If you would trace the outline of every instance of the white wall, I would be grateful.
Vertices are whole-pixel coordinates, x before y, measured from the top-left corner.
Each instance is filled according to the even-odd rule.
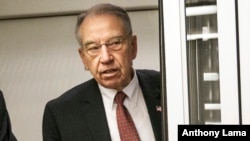
[[[156,8],[158,4],[158,0],[104,0],[76,0],[72,1],[66,0],[1,0],[0,3],[0,19],[7,18],[23,17],[51,15],[56,15],[74,13],[85,10],[96,3],[103,2],[107,3],[108,2],[115,4],[120,5],[127,9],[141,9]]]
[[[76,20],[76,15],[70,16],[58,16],[39,18],[29,18],[23,19],[1,20],[0,23],[0,88],[4,93],[4,94],[11,119],[13,130],[19,141],[42,141],[42,118],[44,107],[47,101],[60,95],[65,91],[74,86],[85,81],[91,77],[89,73],[85,71],[77,51],[78,45],[74,36],[74,27]],[[138,36],[138,55],[136,60],[134,63],[135,68],[146,68],[159,70],[159,55],[158,32],[158,10],[148,10],[146,11],[138,11],[129,13],[132,19],[135,34]],[[16,9],[21,9],[18,5]],[[6,1],[3,2],[10,3],[12,2]]]

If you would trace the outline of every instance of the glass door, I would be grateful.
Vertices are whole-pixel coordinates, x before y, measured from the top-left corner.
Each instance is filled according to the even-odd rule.
[[[165,73],[166,85],[166,100],[167,106],[168,140],[177,141],[177,137],[178,125],[185,124],[240,124],[239,97],[240,93],[238,89],[239,84],[238,75],[237,50],[236,13],[236,7],[235,0],[163,0],[164,38],[165,63],[166,69]]]
[[[238,99],[239,91],[238,93],[237,64],[237,58],[236,33],[235,5],[233,1],[213,0],[184,0],[185,10],[185,21],[186,43],[185,45],[187,66],[187,79],[189,111],[189,124],[213,124],[234,123],[238,123],[239,119],[239,108]],[[238,117],[234,120],[228,115]],[[228,11],[233,14],[226,14]]]
[[[220,109],[220,100],[219,65],[218,42],[217,9],[216,0],[185,0],[186,25],[187,43],[186,41],[187,55],[187,62],[188,82],[188,86],[190,117],[190,124],[216,124],[221,122]]]

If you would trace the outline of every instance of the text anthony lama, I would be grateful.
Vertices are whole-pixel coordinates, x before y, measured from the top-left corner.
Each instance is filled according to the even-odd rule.
[[[217,138],[221,135],[222,136],[246,136],[247,132],[246,134],[246,131],[230,131],[223,129],[220,131],[205,131],[198,129],[196,129],[191,131],[190,129],[190,131],[186,129],[184,129],[182,133],[182,136],[190,136],[195,137],[193,136],[197,136],[201,137],[199,136],[212,137]]]

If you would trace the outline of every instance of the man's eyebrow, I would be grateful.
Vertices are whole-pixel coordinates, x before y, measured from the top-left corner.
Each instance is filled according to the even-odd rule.
[[[97,44],[97,42],[91,41],[86,41],[84,44],[84,46],[87,46],[93,44]]]
[[[97,44],[100,42],[91,41],[87,41],[82,45],[87,46],[93,44]],[[107,42],[113,39],[119,38],[123,38],[123,35],[114,35],[114,36],[106,40],[106,42]]]
[[[108,39],[106,42],[110,41],[110,40],[123,38],[123,35],[116,35],[118,36],[114,36]]]

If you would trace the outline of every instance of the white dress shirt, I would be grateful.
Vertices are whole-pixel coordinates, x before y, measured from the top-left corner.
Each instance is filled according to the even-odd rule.
[[[134,76],[132,80],[123,90],[123,91],[127,96],[125,100],[124,99],[124,104],[127,109],[129,112],[134,122],[141,140],[142,141],[155,141],[155,139],[152,127],[148,113],[141,89],[139,85],[138,79],[136,73],[134,73]],[[108,89],[100,85],[99,86],[101,92],[104,104],[107,119],[112,141],[120,141],[120,137],[117,124],[116,115],[116,103],[114,102],[114,98],[117,92],[117,90],[112,89]]]

